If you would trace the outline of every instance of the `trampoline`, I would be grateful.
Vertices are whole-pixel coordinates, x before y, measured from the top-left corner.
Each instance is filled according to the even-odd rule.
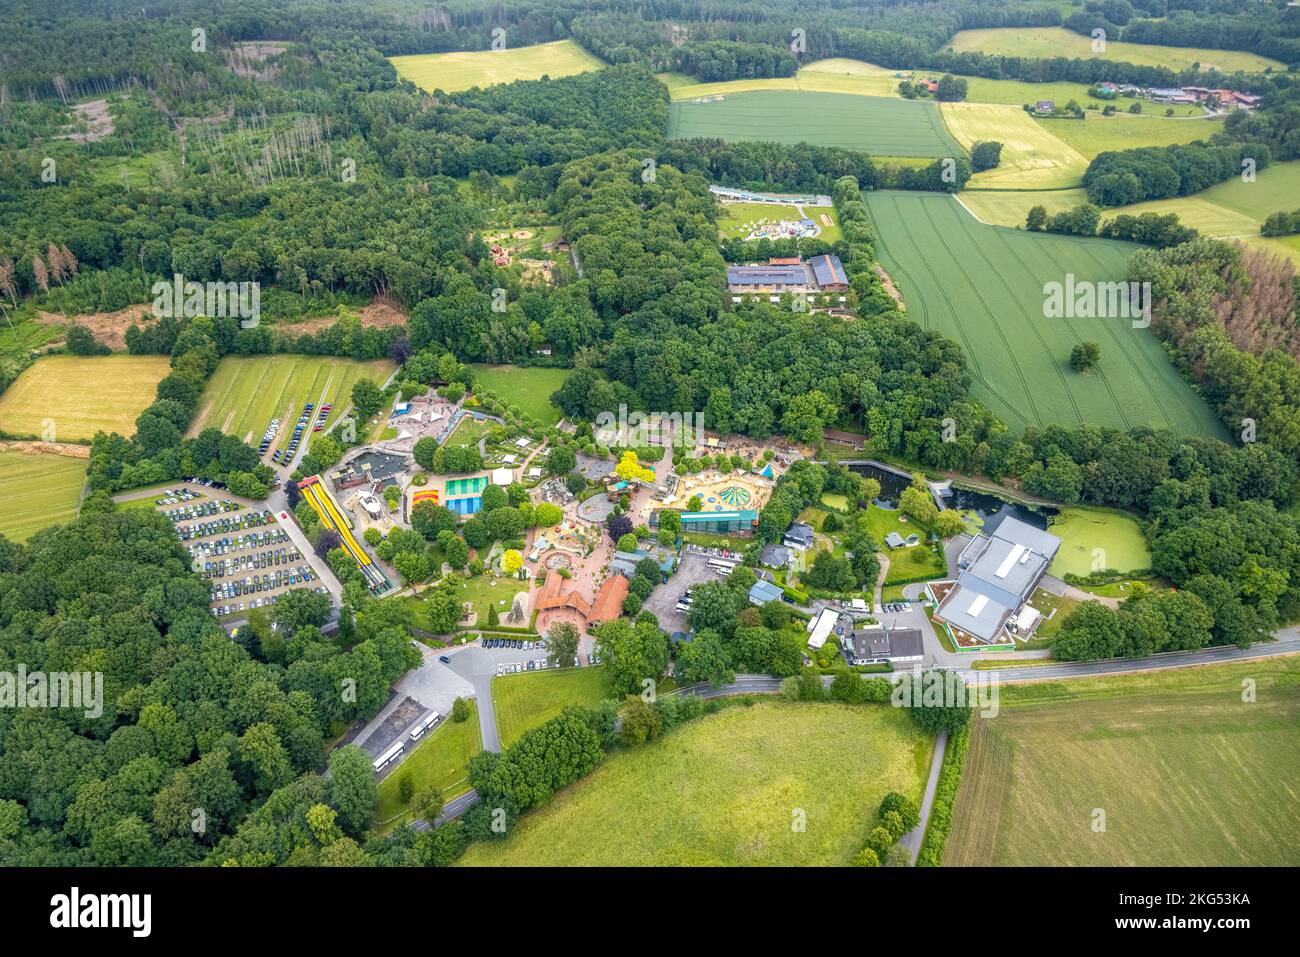
[[[750,503],[752,496],[750,491],[742,487],[733,485],[723,489],[717,494],[722,502],[733,508],[744,508]]]

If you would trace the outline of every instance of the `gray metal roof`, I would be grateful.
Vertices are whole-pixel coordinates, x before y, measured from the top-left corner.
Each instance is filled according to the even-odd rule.
[[[905,658],[922,656],[924,646],[923,635],[920,629],[912,628],[895,628],[888,631],[890,658]]]
[[[751,588],[748,594],[751,601],[762,604],[783,599],[784,591],[778,586],[765,580],[758,580]]]
[[[960,582],[951,590],[936,610],[936,615],[959,629],[985,641],[993,641],[999,636],[1005,622],[1013,614],[1013,609],[993,599],[982,591],[966,586]]]
[[[978,559],[959,575],[958,582],[964,585],[972,585],[977,581],[983,584],[982,590],[1003,604],[1015,607],[1030,595],[1049,563],[1047,558],[1023,545],[995,537]]]
[[[1007,513],[988,534],[995,538],[999,538],[1023,545],[1051,560],[1059,549],[1061,544],[1061,539],[1047,531],[1035,527]]]

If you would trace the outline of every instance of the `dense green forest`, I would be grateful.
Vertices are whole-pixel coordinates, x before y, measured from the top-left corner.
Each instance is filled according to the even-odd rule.
[[[276,479],[247,445],[212,428],[185,439],[204,386],[224,356],[285,352],[397,361],[401,382],[474,384],[463,363],[547,363],[575,369],[553,400],[578,422],[619,406],[702,413],[709,429],[820,444],[827,428],[851,428],[866,435],[865,453],[1005,481],[1056,502],[1116,506],[1142,516],[1157,571],[1193,598],[1135,604],[1121,621],[1090,612],[1063,633],[1063,657],[1150,653],[1159,629],[1187,624],[1187,645],[1251,642],[1300,614],[1300,389],[1293,275],[1233,244],[1197,239],[1137,253],[1128,276],[1157,290],[1153,332],[1239,442],[1228,443],[1145,429],[1032,428],[1018,435],[969,395],[968,359],[958,344],[907,319],[875,273],[875,237],[859,194],[872,189],[960,190],[971,165],[889,166],[848,150],[810,145],[665,140],[669,95],[655,73],[676,70],[706,80],[791,75],[801,62],[834,55],[992,78],[1226,84],[1263,94],[1261,110],[1234,114],[1211,144],[1101,154],[1086,173],[1090,199],[1103,206],[1191,193],[1238,173],[1243,157],[1259,165],[1300,156],[1300,87],[1292,73],[1239,77],[1105,62],[948,53],[946,43],[961,29],[1004,26],[1104,27],[1133,42],[1224,47],[1300,62],[1300,11],[1254,0],[1091,0],[1066,15],[1059,4],[958,0],[735,3],[730,0],[516,0],[450,3],[192,0],[145,8],[126,0],[0,1],[0,336],[0,391],[41,351],[37,311],[70,317],[146,303],[157,280],[262,283],[266,322],[247,329],[234,317],[144,318],[124,334],[128,352],[169,356],[171,366],[131,437],[100,433],[91,446],[88,500],[80,518],[15,545],[0,537],[0,669],[105,672],[104,714],[0,708],[0,863],[16,864],[445,864],[489,829],[480,812],[454,828],[371,837],[373,768],[356,748],[325,749],[352,721],[376,714],[396,679],[419,661],[395,609],[348,582],[338,632],[324,633],[330,610],[304,590],[231,641],[209,612],[208,594],[167,522],[146,509],[112,513],[108,493],[201,474],[261,498]],[[399,78],[386,56],[487,48],[497,26],[518,46],[571,37],[609,62],[604,70],[434,96]],[[470,772],[515,815],[594,768],[615,736],[609,713],[576,708]],[[832,194],[844,238],[814,246],[718,239],[717,207],[707,187],[714,184]],[[731,303],[725,263],[816,250],[842,257],[855,320],[764,302]],[[495,263],[485,238],[502,209],[524,212],[569,242],[550,287],[527,286]],[[825,490],[856,497],[862,485],[843,469],[802,466],[783,482],[761,529],[770,540]],[[784,622],[749,622],[749,664],[792,660]],[[408,319],[380,329],[348,316],[302,331],[297,320],[338,316],[380,298]],[[877,542],[857,528],[849,573],[857,586],[875,581]],[[607,645],[667,640],[645,616],[610,626]],[[735,633],[742,575],[719,591],[732,611],[709,629]],[[103,98],[114,129],[99,132],[78,106]],[[520,531],[466,523],[475,548]],[[663,705],[665,723],[696,716],[700,704]],[[544,787],[516,771],[553,759]],[[804,30],[806,48],[791,50],[791,29]]]

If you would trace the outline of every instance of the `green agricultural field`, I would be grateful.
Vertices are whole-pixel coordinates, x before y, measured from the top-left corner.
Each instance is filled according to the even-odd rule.
[[[616,696],[611,688],[604,667],[597,666],[528,672],[497,677],[492,684],[493,703],[502,746],[506,747],[518,740],[525,732],[559,715],[564,708],[573,705],[591,707]]]
[[[318,408],[325,402],[334,406],[326,425],[333,425],[351,403],[351,388],[360,379],[367,376],[382,386],[395,367],[390,360],[357,361],[337,358],[294,355],[225,357],[205,387],[191,431],[195,435],[204,428],[215,427],[256,445],[270,421],[278,416],[281,420],[279,444],[286,444],[305,403],[311,402]]]
[[[389,58],[399,75],[424,90],[432,92],[438,90],[447,93],[523,80],[535,80],[547,76],[555,78],[601,69],[604,62],[572,40],[561,41],[495,51],[478,51],[398,56]]]
[[[22,373],[0,397],[0,431],[15,436],[35,436],[51,441],[91,440],[97,431],[114,432],[127,436],[134,435],[137,416],[155,400],[157,383],[170,372],[169,358],[162,356],[115,355],[94,357],[60,355],[41,358]]]
[[[980,52],[996,55],[1037,58],[1100,58],[1112,61],[1159,67],[1180,71],[1197,64],[1203,69],[1216,68],[1223,72],[1263,72],[1267,68],[1283,72],[1287,67],[1280,62],[1248,52],[1198,49],[1138,43],[1108,42],[1103,52],[1093,51],[1093,38],[1061,27],[968,29],[957,33],[948,45],[957,52]]]
[[[1264,219],[1273,211],[1300,208],[1300,160],[1275,164],[1259,172],[1254,183],[1235,178],[1193,195],[1107,209],[1102,219],[1108,219],[1121,214],[1138,215],[1145,212],[1176,213],[1183,224],[1195,228],[1208,237],[1238,240],[1250,247],[1267,251],[1288,260],[1300,268],[1300,236],[1262,237],[1259,232]]]
[[[814,220],[822,230],[817,239],[830,243],[838,242],[843,236],[833,207],[792,207],[766,203],[727,202],[719,204],[720,209],[718,223],[720,233],[725,238],[745,238],[752,230],[751,226],[765,221],[772,222],[795,220],[806,217]],[[823,216],[829,217],[832,225],[826,226],[822,221]]]
[[[379,800],[374,817],[375,827],[386,831],[413,818],[400,796],[400,779],[405,776],[412,777],[415,795],[434,785],[441,790],[444,801],[457,797],[469,790],[466,767],[470,759],[482,749],[476,702],[469,700],[470,716],[463,722],[457,722],[448,717],[416,747],[394,772],[378,784]]]
[[[911,319],[953,338],[964,347],[973,381],[973,393],[1014,428],[1037,424],[1167,427],[1184,434],[1223,435],[1222,428],[1207,405],[1181,379],[1154,336],[1128,319],[1070,319],[1045,317],[1045,285],[1050,282],[1065,284],[1068,273],[1077,282],[1121,280],[1134,245],[1109,240],[1059,236],[986,226],[978,222],[951,196],[886,191],[863,194],[879,236],[880,261],[901,290]],[[1080,341],[1098,341],[1103,355],[1097,371],[1084,375],[1069,369],[1070,349]]]
[[[1048,571],[1059,578],[1068,573],[1080,576],[1107,569],[1118,571],[1142,571],[1150,568],[1152,557],[1138,522],[1130,514],[1106,509],[1075,507],[1063,509],[1052,521],[1049,531],[1062,539],[1061,547]]]
[[[954,827],[945,849],[944,865],[1117,866],[1286,866],[1300,862],[1300,830],[1294,784],[1300,770],[1300,656],[1053,683],[1002,686],[998,717],[977,720],[955,807]],[[1255,682],[1256,701],[1243,702],[1244,679]],[[1104,831],[1094,830],[1096,808],[1104,811]]]
[[[1082,156],[1090,160],[1102,152],[1190,143],[1199,140],[1207,140],[1222,130],[1223,118],[1189,119],[1166,118],[1161,116],[1136,116],[1120,113],[1107,117],[1089,110],[1085,120],[1061,119],[1033,119],[1025,116]]]
[[[946,123],[956,139],[968,150],[978,141],[994,141],[1003,144],[999,166],[976,174],[969,180],[968,189],[1055,189],[1078,186],[1088,165],[1087,158],[1052,134],[1054,129],[1037,122],[1020,108],[1008,105],[968,103],[943,103],[940,108]]]
[[[1049,216],[1089,202],[1086,190],[1080,187],[1075,189],[1006,191],[1000,190],[965,190],[957,198],[972,215],[986,224],[1019,228],[1024,228],[1029,210],[1036,205],[1043,205]]]
[[[26,454],[15,451],[0,451],[0,497],[5,505],[0,510],[0,535],[17,542],[23,542],[40,529],[76,518],[81,496],[89,460],[53,454]]]
[[[928,771],[933,745],[903,710],[881,705],[852,707],[832,704],[768,702],[733,707],[689,723],[644,748],[614,753],[586,779],[556,795],[549,805],[523,816],[515,831],[503,842],[473,845],[461,860],[467,865],[525,866],[846,865],[866,841],[883,794],[894,790],[918,800]],[[793,808],[806,813],[806,831],[791,828]]]
[[[522,413],[546,427],[554,426],[563,415],[562,411],[551,403],[550,396],[559,389],[573,372],[568,369],[475,364],[471,367],[482,388],[494,393],[508,404],[516,406]]]
[[[813,62],[800,69],[794,77],[755,78],[703,84],[690,75],[671,73],[659,74],[659,78],[669,90],[670,99],[676,101],[762,90],[795,90],[899,98],[896,71],[861,61],[842,58],[834,58]]]
[[[840,146],[884,157],[939,157],[963,155],[960,147],[949,133],[935,103],[842,94],[781,90],[729,94],[720,100],[675,102],[670,107],[668,134],[670,138],[713,137],[729,141],[768,141]]]

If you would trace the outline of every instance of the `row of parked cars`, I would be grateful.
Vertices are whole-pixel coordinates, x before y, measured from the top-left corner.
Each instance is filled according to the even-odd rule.
[[[182,488],[178,490],[168,489],[164,490],[162,498],[156,500],[155,504],[159,506],[166,506],[189,501],[198,498],[199,494],[186,488]]]
[[[204,576],[209,579],[220,578],[243,571],[268,568],[296,563],[302,561],[302,555],[296,547],[290,546],[236,557],[204,562]]]
[[[532,650],[543,646],[543,642],[519,639],[497,638],[485,638],[482,642],[482,648],[496,648],[526,650]]]
[[[249,610],[269,606],[277,602],[279,594],[275,594],[264,598],[256,598],[246,602],[233,602],[213,608],[214,613],[220,617],[236,614]],[[322,586],[316,586],[313,591],[324,594],[327,590]]]
[[[192,525],[177,525],[177,534],[181,541],[206,538],[217,535],[227,535],[247,529],[266,527],[274,523],[270,511],[262,511],[222,517],[206,521],[197,522]]]
[[[313,581],[316,576],[309,566],[304,565],[291,569],[263,573],[260,577],[255,575],[214,584],[212,588],[212,600],[217,601],[242,595],[287,588]]]
[[[228,537],[217,540],[192,542],[188,547],[192,557],[209,557],[216,553],[218,546],[226,545],[229,552],[238,552],[247,549],[255,549],[271,547],[289,541],[288,532],[281,528],[277,528],[236,536],[232,539]]]
[[[899,613],[907,611],[909,606],[909,602],[888,602],[881,606],[883,612],[895,613]]]
[[[205,500],[168,510],[163,512],[174,524],[180,522],[202,518],[238,510],[243,507],[239,504],[228,500]]]

